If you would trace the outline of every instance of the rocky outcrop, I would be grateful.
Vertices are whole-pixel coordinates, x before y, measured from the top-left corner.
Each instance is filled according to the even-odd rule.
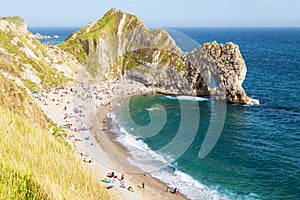
[[[16,33],[17,32],[23,34],[27,33],[27,25],[26,20],[18,16],[14,16],[12,17],[0,17],[0,30],[4,32],[11,32],[12,30]]]
[[[194,83],[197,95],[205,95],[208,91],[208,86],[211,80],[210,75],[212,75],[215,81],[216,87],[215,95],[217,99],[223,100],[225,99],[232,103],[248,104],[247,103],[250,99],[246,94],[242,86],[244,80],[247,72],[246,65],[244,61],[237,45],[230,42],[223,45],[215,42],[209,42],[211,43],[206,43],[199,47],[199,49],[193,51],[187,54],[187,63],[193,68],[199,70],[196,74],[197,78],[196,77],[197,82]]]
[[[182,52],[165,30],[148,30],[147,28],[139,18],[133,15],[112,9],[105,14],[99,21],[91,23],[84,28],[73,34],[61,45],[61,48],[73,54],[87,69],[93,75],[103,79],[116,78],[125,78],[132,79],[154,88],[159,92],[175,94],[181,94],[199,96],[210,95],[214,94],[218,100],[226,100],[231,103],[237,103],[246,104],[250,99],[246,94],[242,86],[246,73],[246,66],[237,45],[230,43],[222,45],[215,42],[206,43],[189,53]],[[211,74],[216,82],[216,89],[213,90],[208,87],[211,79]]]
[[[67,53],[56,46],[41,44],[27,29],[27,25],[25,20],[19,17],[0,17],[0,73],[1,73],[8,77],[14,77],[15,80],[18,80],[30,90],[38,90],[47,87],[55,87],[64,85],[66,81],[73,79],[76,75],[77,68],[81,66],[73,55]]]

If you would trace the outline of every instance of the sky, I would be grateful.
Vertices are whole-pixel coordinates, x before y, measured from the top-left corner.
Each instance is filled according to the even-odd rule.
[[[29,27],[82,27],[90,22],[95,21],[102,17],[106,11],[113,7],[129,13],[137,15],[144,21],[146,25],[153,28],[158,27],[220,27],[267,26],[300,26],[300,0],[147,0],[53,0],[49,0],[45,1],[37,0],[1,0],[0,7],[0,16],[21,16],[25,18]]]

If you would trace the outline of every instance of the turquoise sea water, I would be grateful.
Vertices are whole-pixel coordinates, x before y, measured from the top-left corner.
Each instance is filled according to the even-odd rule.
[[[134,156],[128,160],[132,163],[148,171],[154,176],[167,183],[172,187],[179,187],[183,193],[192,199],[300,199],[300,56],[300,28],[175,28],[175,30],[187,35],[196,41],[192,41],[180,36],[175,31],[170,31],[178,44],[183,50],[188,51],[197,46],[196,42],[201,43],[215,40],[220,43],[231,41],[238,44],[247,65],[248,72],[243,85],[249,96],[259,100],[261,105],[252,106],[226,105],[226,111],[225,124],[220,120],[223,127],[220,137],[211,152],[206,157],[199,159],[198,154],[210,125],[213,117],[222,116],[216,109],[220,105],[212,99],[176,98],[171,96],[157,95],[144,95],[132,97],[128,107],[120,103],[112,116],[118,125],[115,129],[117,140],[123,143]],[[195,137],[186,149],[183,148],[191,135]],[[139,133],[139,130],[148,130],[148,135],[153,130],[153,136],[147,136],[143,133]],[[154,127],[160,127],[166,116],[166,123],[158,131]],[[171,147],[167,145],[175,139],[177,143]],[[153,125],[153,128],[142,129],[146,125]],[[52,30],[59,35],[58,30]],[[182,117],[188,119],[182,121]],[[183,151],[182,155],[177,153]]]
[[[220,43],[231,41],[238,44],[247,65],[248,71],[244,86],[247,93],[252,97],[260,101],[260,105],[252,106],[226,105],[226,117],[223,129],[219,139],[212,151],[205,158],[199,159],[198,154],[211,121],[211,115],[219,115],[211,110],[218,104],[211,99],[207,101],[198,101],[197,106],[191,98],[189,108],[182,111],[178,99],[166,96],[156,95],[142,95],[131,99],[129,108],[132,120],[140,126],[145,126],[150,123],[149,112],[154,104],[161,104],[167,113],[167,120],[163,129],[151,137],[143,137],[142,132],[138,136],[138,131],[132,130],[133,125],[129,123],[128,116],[121,111],[117,111],[118,120],[124,132],[137,134],[138,142],[142,141],[147,145],[144,150],[145,154],[149,153],[148,147],[152,150],[161,154],[167,159],[175,154],[179,147],[175,145],[173,150],[169,152],[164,152],[164,147],[169,144],[178,132],[184,112],[189,112],[188,124],[183,125],[187,131],[186,135],[181,135],[181,140],[185,141],[189,134],[194,134],[188,128],[198,123],[199,127],[194,140],[184,154],[170,164],[169,168],[153,170],[152,174],[168,183],[173,187],[179,187],[189,197],[193,199],[220,199],[224,198],[233,199],[300,199],[300,65],[300,28],[266,28],[177,28],[177,30],[191,37],[200,43],[215,40]],[[135,148],[136,144],[120,133],[119,141],[126,144],[136,157],[131,159],[132,163],[147,169],[144,165],[149,164],[149,156],[143,156],[141,148]],[[193,42],[188,42],[180,37],[177,41],[186,51],[191,50],[194,46]],[[201,119],[197,121],[198,105]],[[151,164],[160,166],[156,161]],[[172,36],[178,35],[171,31]],[[158,106],[156,110],[163,109]],[[170,178],[165,178],[167,173]]]

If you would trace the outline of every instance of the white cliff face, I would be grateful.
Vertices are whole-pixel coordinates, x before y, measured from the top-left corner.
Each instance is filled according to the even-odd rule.
[[[96,22],[93,22],[89,23],[86,27],[86,32],[88,32],[94,27],[95,23]]]
[[[117,32],[116,36],[117,34],[118,39],[117,56],[121,56],[123,55],[123,51],[124,47],[123,49],[122,36],[122,31],[124,26],[126,22],[126,14],[124,13],[123,12],[122,17],[118,26]]]

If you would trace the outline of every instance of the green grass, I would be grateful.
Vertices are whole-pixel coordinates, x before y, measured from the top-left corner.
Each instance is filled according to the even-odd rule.
[[[49,66],[42,61],[37,61],[33,59],[28,59],[27,57],[25,58],[20,58],[19,61],[23,64],[30,64],[37,73],[37,74],[41,80],[41,87],[44,88],[52,87],[53,88],[58,87],[63,85],[67,82],[71,80],[70,79],[66,77],[55,69]],[[28,82],[29,81],[25,82],[28,83]]]
[[[22,81],[25,86],[31,91],[33,92],[34,91],[38,91],[40,89],[38,85],[35,83],[29,80],[27,80],[23,79]]]
[[[4,163],[0,161],[0,198],[3,199],[34,199],[38,200],[43,199],[49,199],[49,198],[46,193],[44,193],[42,189],[37,183],[32,181],[31,176],[31,175],[27,173],[23,173]]]
[[[12,111],[19,115],[27,116],[29,120],[32,120],[31,123],[32,124],[36,123],[45,128],[47,124],[51,122],[47,120],[47,119],[43,117],[43,113],[36,107],[33,101],[28,95],[25,89],[21,88],[14,83],[15,82],[7,78],[0,73],[0,105],[1,105]]]
[[[11,43],[12,39],[16,36],[12,35],[14,34],[4,33],[0,31],[0,47],[5,48],[8,52],[19,55],[25,56],[25,55],[21,50],[20,52],[19,47],[23,47],[25,46],[21,44],[23,43],[19,43],[17,44],[21,46],[16,46]]]
[[[11,61],[7,61],[2,58],[1,57],[4,56],[0,54],[0,70],[1,69],[17,77],[21,78],[23,74],[22,66],[29,64],[32,68],[36,70],[37,74],[41,80],[40,88],[54,87],[58,87],[63,85],[71,79],[66,77],[62,73],[58,72],[58,70],[51,67],[47,64],[41,60],[39,61],[32,58],[28,58],[23,52],[18,49],[20,47],[25,47],[29,48],[34,51],[37,56],[37,52],[26,42],[27,39],[23,37],[19,37],[20,41],[17,46],[13,45],[10,41],[15,37],[14,34],[9,33],[7,34],[0,32],[0,47],[6,49],[12,59]],[[41,50],[42,54],[46,54],[45,51],[45,47],[34,39],[33,40],[35,45]],[[28,81],[23,82],[30,90],[38,88]]]
[[[0,69],[4,71],[9,73],[18,77],[20,77],[21,72],[20,74],[21,70],[22,71],[20,67],[17,65],[13,64],[10,62],[6,61],[1,58],[2,55],[0,53]]]
[[[33,46],[34,44],[38,50],[39,49],[42,53],[42,54],[44,57],[48,57],[47,52],[46,54],[47,51],[45,45],[43,44],[39,41],[35,39],[32,39]]]
[[[99,20],[96,23],[88,32],[86,27],[79,30],[76,34],[77,34],[76,39],[72,40],[70,36],[66,41],[59,45],[62,49],[74,55],[81,64],[88,64],[94,61],[89,58],[90,52],[94,52],[95,49],[98,44],[100,36],[107,40],[115,37],[117,30],[119,21],[121,20],[122,14],[121,12],[110,10]],[[89,46],[89,49],[85,48],[85,44]],[[128,21],[129,19],[131,15],[128,15]]]
[[[74,55],[79,62],[83,64],[88,58],[88,56],[84,49],[82,44],[80,40],[76,39],[74,40],[68,40],[68,41],[63,43],[59,45],[62,49]]]
[[[0,147],[0,199],[110,199],[110,197],[99,181],[94,178],[94,177],[81,160],[75,156],[73,148],[65,142],[66,133],[58,127],[53,124],[36,105],[25,90],[16,85],[13,81],[6,78],[0,73]]]
[[[36,70],[37,74],[42,81],[40,86],[41,88],[54,87],[58,87],[63,85],[70,80],[57,70],[42,60],[37,60],[33,58],[27,57],[25,53],[18,49],[21,47],[25,47],[29,49],[38,57],[41,53],[44,57],[48,57],[46,47],[37,40],[28,36],[30,35],[18,36],[13,33],[5,33],[0,31],[0,47],[5,49],[11,57],[10,61],[5,60],[3,56],[6,54],[0,55],[0,69],[5,71],[20,78],[23,76],[23,68],[28,66],[25,65],[29,64]],[[20,41],[15,45],[11,42],[16,36]],[[29,89],[33,89],[33,84],[30,84],[27,80],[24,84],[30,86]],[[29,39],[35,47],[28,43]]]
[[[26,117],[18,115],[4,107],[0,105],[0,124],[1,128],[0,133],[0,141],[1,145],[0,150],[0,164],[1,168],[0,170],[8,183],[3,183],[0,193],[0,199],[15,199],[14,196],[27,196],[48,197],[51,199],[108,199],[109,197],[106,191],[96,179],[89,172],[82,162],[76,158],[72,149],[52,136],[49,131],[33,125]]]
[[[152,44],[142,44],[144,40],[138,41],[132,41],[131,45],[139,50],[132,51],[128,50],[121,58],[117,58],[117,56],[112,55],[112,61],[111,66],[106,66],[106,72],[112,77],[117,77],[120,70],[133,70],[131,69],[140,70],[136,69],[144,63],[153,63],[154,54],[158,51],[160,51],[159,65],[164,66],[173,66],[177,72],[185,71],[187,67],[184,60],[170,50],[166,44],[169,44],[170,37],[166,31],[157,29],[158,30],[148,30],[139,18],[130,14],[126,14],[125,24],[122,28],[122,40],[129,39],[125,37],[132,36],[132,31],[142,27],[142,29],[139,29],[145,37],[154,38],[158,35],[160,35],[158,40],[150,46]],[[106,41],[110,45],[111,53],[115,52],[118,46],[117,41],[118,43],[117,33],[119,25],[124,13],[114,10],[109,10],[101,19],[97,21],[89,31],[87,31],[87,27],[81,29],[76,33],[76,37],[73,41],[70,36],[65,42],[60,45],[61,48],[75,56],[81,64],[85,66],[91,75],[96,76],[100,70],[102,73],[103,67],[98,60],[98,51],[94,51],[99,45],[99,38]]]
[[[151,49],[146,48],[142,49],[139,49],[135,51],[128,52],[124,57],[124,70],[129,70],[136,69],[144,63],[151,63],[155,60],[153,60],[154,54],[158,52],[160,53],[159,60],[160,60],[159,65],[163,67],[164,66],[171,66],[175,67],[175,70],[179,72],[184,71],[185,72],[187,67],[185,61],[176,54],[166,50],[158,49]]]
[[[48,64],[42,61],[27,57],[24,52],[19,50],[20,46],[30,48],[37,56],[40,52],[36,50],[28,42],[29,36],[19,37],[20,42],[16,45],[11,44],[12,39],[18,36],[13,33],[6,33],[0,32],[0,47],[5,49],[7,53],[0,54],[0,153],[0,199],[76,199],[112,199],[101,182],[94,177],[87,166],[75,155],[73,147],[66,140],[67,133],[54,124],[37,106],[34,100],[28,95],[26,90],[17,85],[15,81],[10,79],[3,75],[1,71],[7,72],[12,75],[20,79],[26,87],[32,90],[49,87],[57,87],[65,84],[69,79]],[[31,81],[22,79],[24,71],[28,67],[36,73],[42,81],[39,86]],[[48,56],[45,47],[34,39],[32,41],[44,56]],[[15,23],[22,23],[16,18],[10,18]]]

